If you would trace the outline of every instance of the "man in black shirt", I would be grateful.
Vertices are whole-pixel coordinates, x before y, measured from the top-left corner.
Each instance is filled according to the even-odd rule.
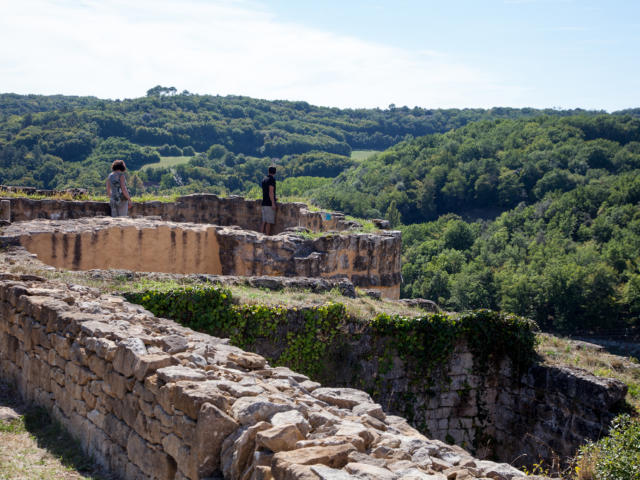
[[[268,168],[268,175],[262,181],[263,200],[262,201],[262,221],[261,232],[269,236],[271,232],[271,227],[275,222],[275,214],[277,209],[276,200],[276,181],[275,179],[276,169],[275,165]]]

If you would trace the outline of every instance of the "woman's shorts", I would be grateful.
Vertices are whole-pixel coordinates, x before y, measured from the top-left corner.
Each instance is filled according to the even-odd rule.
[[[275,222],[275,211],[272,206],[262,206],[262,221],[265,223],[274,224]]]

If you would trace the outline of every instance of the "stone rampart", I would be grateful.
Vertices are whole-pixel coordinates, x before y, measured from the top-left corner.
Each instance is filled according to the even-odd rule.
[[[392,335],[379,335],[371,325],[355,319],[346,319],[340,323],[320,357],[315,360],[319,368],[313,368],[312,379],[326,385],[357,388],[367,391],[387,412],[402,416],[425,435],[461,446],[481,458],[496,458],[507,463],[529,467],[542,459],[550,464],[557,458],[564,460],[574,456],[578,448],[589,440],[596,440],[607,433],[616,406],[623,402],[627,389],[623,383],[616,380],[595,377],[580,369],[535,364],[523,372],[516,371],[509,358],[490,351],[490,361],[482,362],[463,340],[457,342],[450,356],[439,364],[426,366],[420,360],[398,351],[398,338]],[[279,323],[276,330],[265,335],[253,337],[247,349],[265,356],[271,363],[286,364],[286,353],[291,347],[289,339],[305,338],[309,322],[306,309],[288,310],[286,321]],[[215,333],[227,337],[237,328],[231,324],[228,329]],[[438,338],[425,342],[424,348],[437,348]]]
[[[473,459],[464,449],[424,437],[399,417],[389,415],[364,392],[348,388],[325,388],[285,367],[271,368],[263,357],[229,346],[227,341],[191,331],[168,320],[156,318],[140,307],[90,288],[43,281],[37,277],[0,274],[0,378],[15,383],[23,397],[50,410],[96,460],[123,478],[172,480],[213,478],[266,480],[371,479],[413,479],[438,480],[472,478],[510,479],[524,475],[510,466]]]
[[[130,212],[130,216],[156,216],[168,221],[213,224],[221,226],[237,226],[247,230],[259,230],[261,223],[261,204],[259,200],[248,200],[238,196],[222,197],[212,194],[194,194],[176,198],[176,202],[135,202]],[[9,197],[4,199],[10,201],[10,222],[19,222],[37,219],[68,220],[85,217],[110,216],[110,208],[108,202],[62,200],[56,199],[33,199],[25,197]],[[346,219],[342,213],[321,211],[310,211],[304,203],[279,203],[273,234],[279,233],[291,228],[302,227],[314,232],[341,231],[349,229],[357,224]]]
[[[400,233],[391,231],[374,234],[355,233],[326,235],[314,239],[292,234],[269,236],[236,228],[205,224],[167,222],[148,218],[139,219],[100,217],[89,217],[75,220],[58,221],[42,220],[14,223],[4,228],[0,241],[5,244],[21,244],[45,263],[59,268],[74,270],[105,269],[121,269],[175,273],[205,273],[219,275],[314,277],[335,279],[348,278],[356,286],[376,289],[389,298],[399,298],[401,245]]]

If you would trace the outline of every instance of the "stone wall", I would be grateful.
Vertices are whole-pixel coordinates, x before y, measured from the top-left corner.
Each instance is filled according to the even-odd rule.
[[[212,194],[194,194],[177,198],[175,202],[136,202],[130,212],[130,216],[156,216],[169,221],[213,224],[223,226],[237,226],[249,230],[259,230],[261,223],[261,206],[259,200],[247,200],[239,196],[223,197]],[[109,203],[90,201],[76,201],[52,199],[37,200],[24,197],[7,197],[10,204],[10,218],[12,222],[18,222],[39,219],[61,220],[110,215]],[[273,233],[279,233],[289,228],[303,227],[313,232],[340,231],[353,227],[356,223],[345,220],[344,215],[336,212],[309,211],[304,203],[279,203],[276,221]]]
[[[74,270],[103,269],[121,269],[175,273],[205,273],[222,275],[312,277],[335,279],[347,278],[356,286],[378,290],[387,298],[399,299],[401,276],[401,240],[399,232],[388,231],[377,234],[354,233],[325,235],[317,238],[306,238],[292,233],[269,236],[236,228],[204,224],[166,222],[147,218],[138,219],[101,217],[90,217],[74,220],[59,221],[41,220],[17,222],[3,228],[0,244],[21,244],[45,263],[59,268]]]
[[[388,414],[363,391],[346,388],[326,388],[284,367],[271,368],[263,357],[229,346],[226,341],[190,331],[170,321],[154,317],[139,306],[132,305],[115,296],[103,295],[91,288],[43,281],[37,277],[0,274],[0,378],[14,383],[23,397],[50,410],[56,419],[81,441],[81,445],[100,463],[123,478],[172,480],[213,478],[267,480],[370,479],[395,479],[434,480],[481,478],[510,479],[524,475],[508,465],[476,460],[463,449],[425,438],[401,418]]]
[[[419,362],[397,353],[397,338],[376,336],[368,325],[354,319],[341,327],[319,362],[323,366],[313,379],[327,385],[358,388],[366,391],[388,412],[402,416],[426,436],[459,445],[481,458],[495,458],[511,464],[531,466],[542,459],[550,464],[556,459],[566,460],[575,455],[578,448],[589,440],[597,440],[607,432],[615,410],[624,400],[628,388],[621,381],[595,377],[580,369],[536,364],[522,374],[515,372],[508,358],[493,357],[487,365],[481,365],[465,343],[458,343],[447,362],[427,372]],[[304,334],[306,322],[304,310],[289,311],[286,324],[273,335],[256,339],[248,349],[276,362],[287,348],[284,339]]]

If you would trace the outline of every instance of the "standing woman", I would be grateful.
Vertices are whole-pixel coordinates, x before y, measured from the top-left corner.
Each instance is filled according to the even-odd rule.
[[[131,198],[126,186],[126,181],[124,173],[126,166],[123,160],[115,160],[112,165],[112,171],[107,178],[106,185],[107,195],[110,197],[111,217],[127,216],[128,212],[128,208],[132,208],[132,203]]]

